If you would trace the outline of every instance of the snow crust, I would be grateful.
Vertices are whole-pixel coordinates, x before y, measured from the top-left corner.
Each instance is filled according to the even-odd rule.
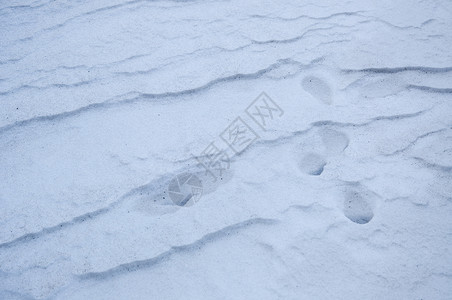
[[[228,1],[145,1],[137,0],[25,1],[2,1],[0,13],[0,299],[451,299],[452,289],[452,7],[451,1]],[[172,202],[167,190],[172,179],[187,172],[202,180],[203,194],[195,204],[179,206]],[[228,150],[230,165],[215,182],[200,168],[195,157],[213,142]],[[220,136],[238,116],[258,134],[258,139],[236,155]],[[283,111],[263,129],[247,115],[246,109],[264,91]]]

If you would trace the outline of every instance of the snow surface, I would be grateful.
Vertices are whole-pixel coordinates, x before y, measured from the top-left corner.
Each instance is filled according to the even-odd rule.
[[[12,1],[1,2],[0,8],[0,299],[452,299],[452,2],[447,0],[367,1],[144,1],[140,0]],[[229,149],[220,136],[238,116],[260,137],[236,156],[229,148],[230,166],[217,181],[200,169],[196,157],[211,143]],[[168,196],[168,186],[174,177],[187,172],[201,179],[204,193],[195,204],[178,207]],[[263,91],[283,110],[263,130],[245,111]]]

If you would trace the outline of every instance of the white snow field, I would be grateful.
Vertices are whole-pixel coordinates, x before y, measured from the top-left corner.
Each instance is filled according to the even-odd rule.
[[[448,299],[452,299],[452,2],[447,0],[377,1],[163,0],[4,1],[0,2],[0,299]]]

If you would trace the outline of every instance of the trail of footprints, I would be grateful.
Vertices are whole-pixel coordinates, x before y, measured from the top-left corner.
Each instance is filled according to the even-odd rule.
[[[193,186],[201,188],[202,195],[213,193],[220,185],[229,181],[233,176],[233,169],[228,169],[216,180],[212,180],[211,175],[203,171],[199,171],[180,174],[172,179],[168,186],[161,186],[155,190],[156,185],[151,185],[149,190],[143,196],[141,192],[135,207],[139,210],[158,215],[175,212],[180,207],[192,206],[198,201],[201,195],[193,195],[184,189],[193,189]],[[310,176],[321,176],[328,164],[328,159],[342,154],[349,145],[349,138],[345,133],[329,128],[320,128],[296,146],[302,149],[302,154],[297,163],[301,172]],[[366,224],[374,217],[375,198],[371,193],[359,184],[348,184],[341,192],[343,202],[341,206],[343,212],[346,217],[357,224]],[[306,76],[301,83],[303,89],[325,105],[332,105],[332,92],[328,83],[316,76]]]
[[[304,149],[309,149],[302,156],[298,163],[299,169],[304,173],[311,176],[319,176],[323,173],[328,161],[328,157],[339,155],[349,146],[349,138],[345,133],[327,128],[322,128],[314,135],[320,138],[321,142],[310,139],[305,144],[300,146]],[[346,185],[342,191],[343,201],[340,205],[345,216],[352,221],[358,224],[367,224],[374,216],[376,198],[374,194],[359,184],[359,183]],[[302,80],[301,85],[306,92],[325,105],[330,105],[333,103],[332,98],[332,90],[327,82],[320,78],[315,76],[309,75]]]
[[[303,154],[298,163],[299,169],[304,173],[310,176],[319,176],[323,173],[328,161],[328,157],[339,155],[346,149],[349,143],[349,139],[345,133],[330,129],[321,129],[313,136],[320,137],[321,142],[317,143],[309,138],[307,143],[313,142],[317,152],[309,151]],[[340,205],[345,216],[352,221],[358,224],[366,224],[373,218],[375,206],[375,195],[358,183],[347,184],[340,193],[344,202]]]

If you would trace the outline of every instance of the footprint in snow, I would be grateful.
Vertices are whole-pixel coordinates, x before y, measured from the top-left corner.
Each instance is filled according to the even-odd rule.
[[[224,170],[214,178],[210,173],[196,169],[195,170],[184,172],[171,176],[166,176],[148,184],[132,195],[128,197],[134,200],[135,204],[134,208],[139,211],[142,211],[152,215],[162,215],[176,212],[178,207],[189,207],[195,204],[199,201],[202,201],[202,197],[214,192],[222,185],[232,179],[233,175],[233,169]]]
[[[348,146],[349,144],[349,140],[348,136],[344,133],[335,130],[329,129],[325,129],[321,131],[320,131],[319,135],[321,136],[322,141],[327,153],[330,154],[334,155],[342,153]]]
[[[305,173],[309,175],[318,176],[322,174],[327,163],[326,156],[331,155],[337,155],[343,152],[348,146],[349,140],[346,134],[335,130],[329,129],[324,129],[319,131],[318,135],[319,134],[321,141],[318,145],[319,145],[319,152],[325,153],[325,156],[321,154],[317,153],[313,151],[309,152],[302,157],[298,164],[300,170]]]
[[[326,166],[326,161],[322,156],[315,153],[308,153],[303,157],[299,163],[299,166],[300,170],[307,174],[315,176],[322,174],[325,164]]]
[[[371,221],[374,216],[375,204],[375,195],[361,188],[352,188],[346,190],[344,194],[343,211],[345,216],[352,221],[358,224],[365,224]]]
[[[304,90],[310,94],[315,98],[323,103],[328,105],[332,104],[332,92],[330,86],[322,79],[312,75],[305,77],[302,81],[302,86]]]

